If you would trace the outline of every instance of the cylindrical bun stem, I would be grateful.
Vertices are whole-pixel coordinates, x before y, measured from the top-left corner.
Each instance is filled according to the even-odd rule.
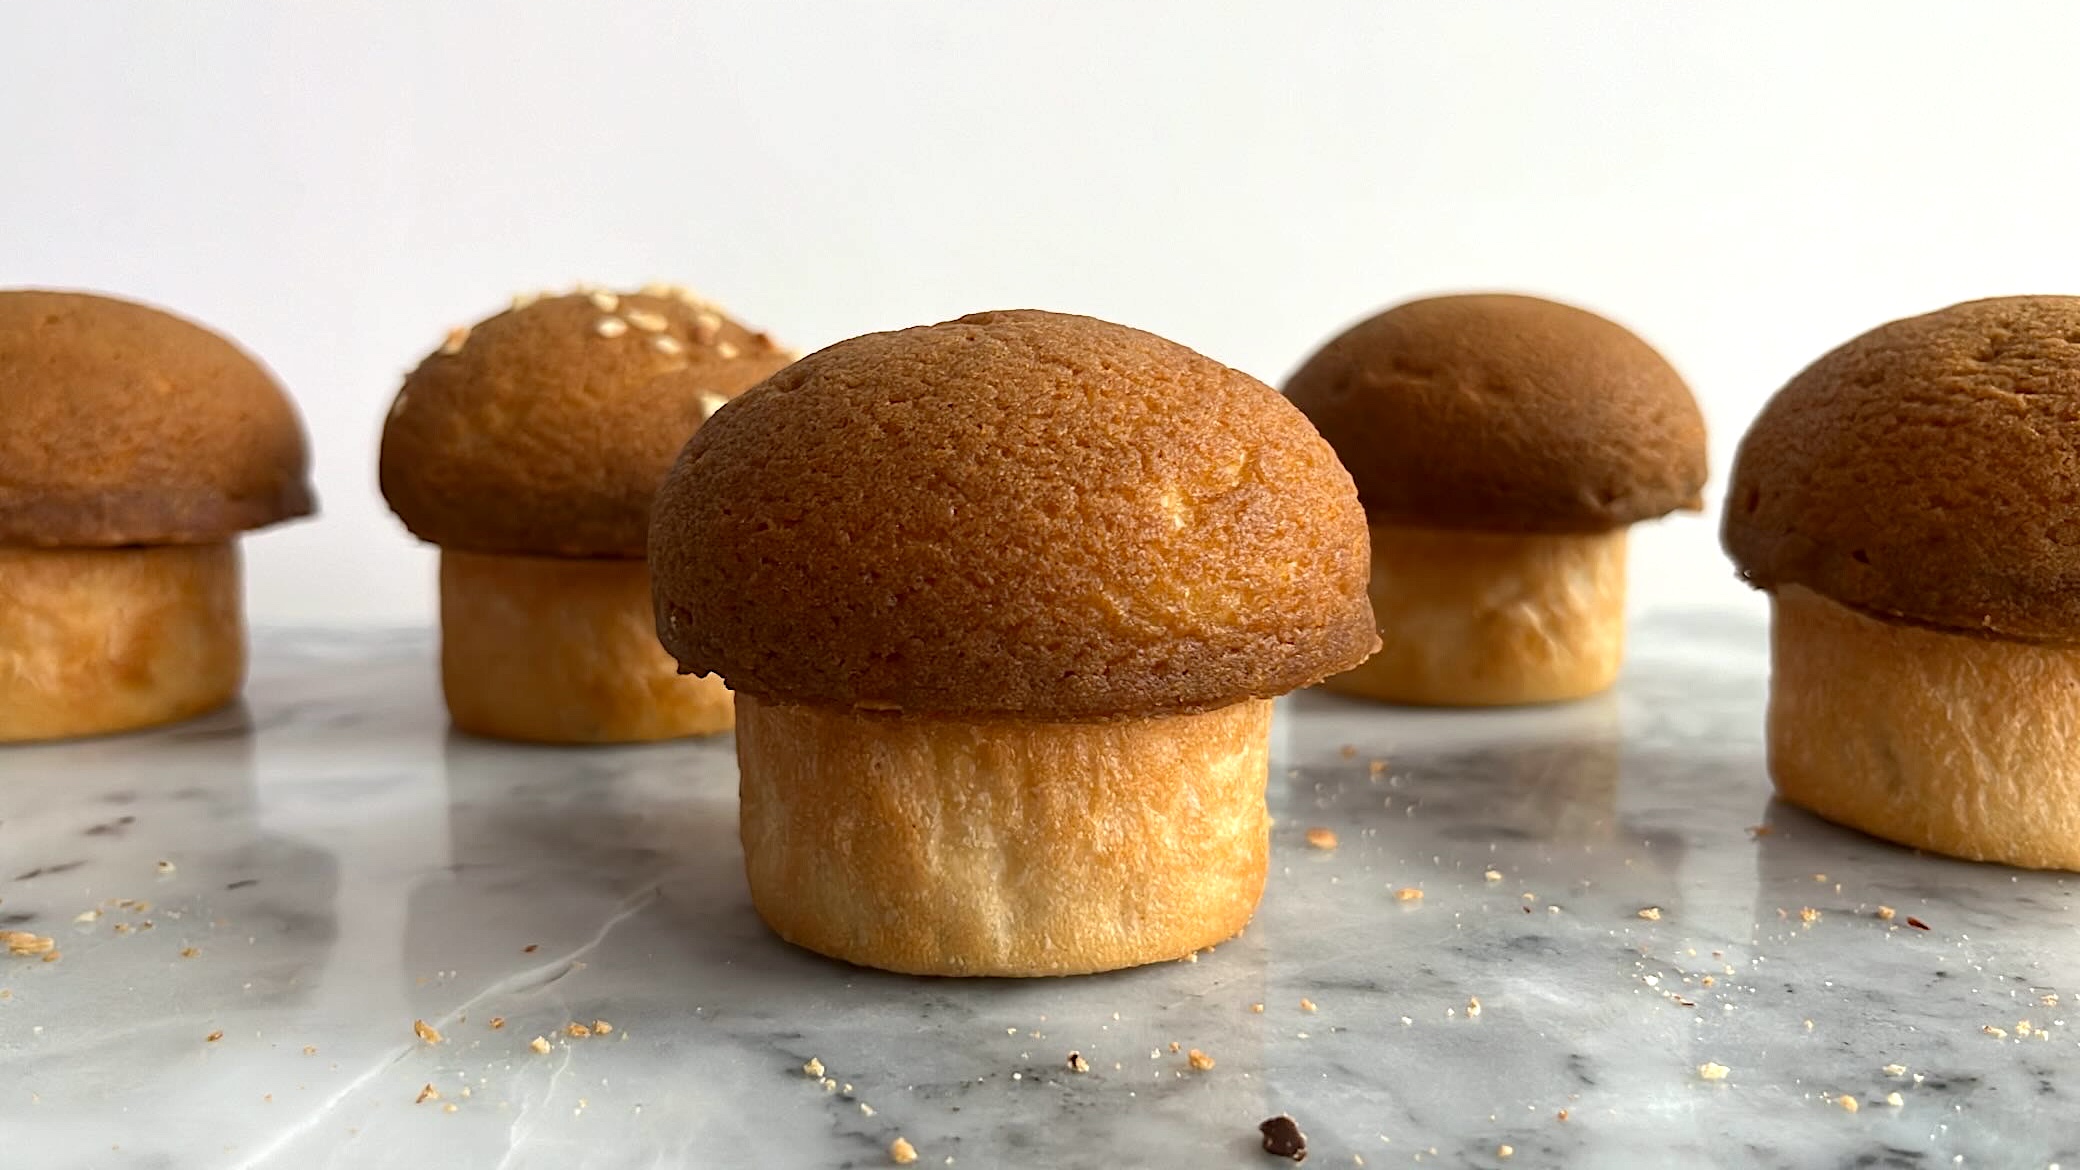
[[[1264,888],[1268,845],[1266,790],[1271,702],[1257,699],[1202,713],[1086,723],[978,722],[764,702],[740,695],[738,735],[742,836],[753,903],[776,932],[793,943],[845,961],[907,973],[962,976],[1030,976],[1087,973],[1175,959],[1232,937],[1246,924]]]
[[[2080,647],[2039,645],[1950,633],[1878,620],[1797,585],[1773,594],[1772,669],[1768,723],[1769,768],[1782,798],[1830,820],[1897,843],[1970,860],[2001,862],[2022,867],[2080,871]]]
[[[441,560],[442,678],[451,719],[463,731],[491,737],[543,743],[578,744],[651,741],[728,731],[732,723],[732,701],[727,687],[713,676],[683,676],[656,638],[648,572],[642,560],[505,556],[443,550]]]
[[[1614,681],[1622,659],[1627,530],[1557,535],[1468,532],[1372,524],[1369,592],[1383,647],[1372,659],[1326,682],[1329,689],[1386,702],[1437,706],[1500,706],[1576,699],[1603,691]]]
[[[111,549],[0,549],[0,742],[64,738],[130,730],[183,719],[217,708],[237,696],[244,676],[245,652],[238,553],[232,543]]]

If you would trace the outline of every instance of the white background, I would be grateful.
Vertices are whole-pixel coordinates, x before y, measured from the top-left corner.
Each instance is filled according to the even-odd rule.
[[[1423,291],[1489,287],[1544,292],[1596,308],[1637,328],[1691,377],[1713,429],[1714,512],[1737,435],[1768,393],[1821,351],[1880,321],[1981,295],[2080,290],[2080,5],[1865,3],[1028,4],[443,4],[103,3],[0,6],[0,285],[82,286],[152,300],[219,327],[266,359],[297,397],[314,436],[323,517],[249,542],[253,614],[261,621],[429,622],[432,559],[392,521],[374,487],[375,437],[399,377],[446,329],[497,308],[513,290],[576,281],[685,280],[798,347],[999,306],[1088,312],[1155,330],[1274,382],[1348,319]],[[1716,515],[1651,525],[1635,538],[1635,605],[1752,604],[1717,551]]]

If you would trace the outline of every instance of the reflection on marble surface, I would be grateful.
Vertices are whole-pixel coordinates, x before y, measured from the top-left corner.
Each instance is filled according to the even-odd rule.
[[[2080,984],[2072,879],[1922,858],[1769,803],[1760,753],[1763,631],[1748,618],[1686,616],[1644,622],[1621,691],[1601,701],[1516,713],[1416,714],[1310,694],[1285,703],[1277,736],[1274,880],[1248,933],[1190,962],[1075,980],[936,982],[853,969],[790,949],[766,933],[748,907],[734,832],[734,771],[728,742],[601,750],[524,749],[450,735],[436,697],[430,640],[419,634],[263,633],[247,708],[154,734],[0,751],[0,925],[56,936],[63,959],[0,958],[0,1166],[878,1166],[899,1133],[932,1165],[1263,1165],[1257,1122],[1290,1111],[1310,1136],[1310,1165],[1484,1165],[1539,1166],[2080,1166],[2080,1030],[2064,1023]],[[572,1038],[564,1025],[598,1020],[612,1033]],[[1304,843],[1315,825],[1337,833],[1333,851]],[[440,1030],[437,1046],[414,1037],[414,1018]]]

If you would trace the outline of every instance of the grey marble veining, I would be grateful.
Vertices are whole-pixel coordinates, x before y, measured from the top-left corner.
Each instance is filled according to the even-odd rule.
[[[166,732],[0,751],[0,924],[56,936],[63,959],[0,958],[0,1167],[881,1166],[899,1133],[933,1166],[1268,1166],[1255,1126],[1281,1110],[1298,1117],[1320,1166],[2080,1166],[2079,942],[2071,879],[1925,858],[1817,822],[1769,800],[1759,741],[1766,666],[1761,625],[1747,616],[1667,615],[1640,622],[1623,686],[1606,700],[1529,712],[1422,715],[1306,694],[1283,704],[1270,798],[1278,819],[1271,889],[1247,934],[1190,962],[1068,981],[928,981],[852,969],[786,947],[749,910],[734,833],[734,770],[728,741],[615,750],[527,749],[456,737],[444,726],[426,635],[262,632],[247,706]],[[574,1040],[562,1025],[601,1019],[614,1033]],[[1314,825],[1339,835],[1333,852],[1304,843]],[[413,1036],[415,1017],[445,1034],[437,1046]],[[833,1086],[800,1071],[814,1056]]]

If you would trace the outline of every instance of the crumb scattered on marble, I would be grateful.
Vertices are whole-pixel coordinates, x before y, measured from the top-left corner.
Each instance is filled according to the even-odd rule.
[[[539,951],[539,944],[528,944],[521,949],[523,953],[531,954]]]
[[[1894,919],[1896,915],[1896,911],[1891,906],[1880,905],[1876,911],[1876,917],[1885,921],[1890,921]]]
[[[919,1156],[914,1146],[903,1137],[897,1136],[889,1145],[889,1155],[892,1161],[897,1164],[909,1164],[917,1161]]]
[[[442,1105],[443,1112],[451,1114],[459,1112],[459,1106],[452,1102]]]
[[[1264,1004],[1260,1002],[1252,1004],[1250,1009],[1253,1013],[1260,1014],[1264,1013]]]
[[[1289,1158],[1296,1162],[1304,1161],[1307,1154],[1306,1136],[1300,1129],[1297,1123],[1290,1115],[1280,1114],[1261,1122],[1259,1128],[1262,1138],[1263,1150],[1275,1156]]]
[[[1310,828],[1306,831],[1305,838],[1308,845],[1316,849],[1326,851],[1335,849],[1339,843],[1336,833],[1327,827],[1316,826]]]
[[[1983,1025],[1982,1032],[1997,1039],[2004,1039],[2009,1035],[2005,1029],[1992,1025]]]
[[[0,932],[0,942],[5,944],[10,954],[16,956],[44,955],[53,951],[56,945],[54,939],[46,936],[41,936],[29,931],[8,930]]]
[[[1903,1096],[1897,1091],[1890,1091],[1885,1098],[1885,1103],[1889,1106],[1895,1108],[1901,1108],[1904,1104]]]
[[[572,1021],[566,1024],[564,1031],[570,1038],[586,1038],[592,1035],[591,1029],[585,1024],[576,1021]]]
[[[1757,839],[1771,835],[1774,831],[1774,827],[1767,824],[1759,824],[1748,827],[1746,831],[1750,834],[1752,838]]]
[[[155,867],[158,873],[163,874],[169,874],[176,871],[176,867],[174,863],[169,860],[162,860],[156,862]]]
[[[1835,1103],[1846,1112],[1853,1113],[1857,1112],[1860,1107],[1858,1100],[1853,1095],[1843,1094],[1836,1098]]]
[[[813,1079],[820,1079],[824,1077],[826,1070],[820,1059],[812,1056],[808,1061],[801,1066],[802,1072]]]
[[[192,946],[184,946],[178,953],[181,958],[192,958],[197,957],[200,953],[199,949],[191,945]]]
[[[222,1039],[224,1034],[222,1030],[214,1030],[205,1037],[205,1043],[215,1043]]]
[[[859,1109],[864,1116],[870,1117],[875,1116],[876,1112],[867,1102],[859,1102]]]
[[[439,1100],[441,1095],[431,1083],[425,1083],[415,1099],[415,1104],[421,1104],[431,1100]]]
[[[1357,750],[1355,746],[1350,744],[1344,744],[1339,749],[1339,756],[1344,759],[1350,759],[1355,758],[1357,754]]]
[[[1299,1007],[1301,1011],[1308,1013],[1313,1013],[1318,1010],[1317,1006],[1310,998],[1302,997],[1299,1001]]]
[[[319,1049],[314,1045],[305,1045],[302,1050],[304,1055],[308,1056],[315,1055]]]
[[[1503,876],[1498,870],[1490,869],[1485,871],[1483,876],[1485,881],[1489,883],[1498,883],[1503,880]]]
[[[1187,1054],[1189,1067],[1198,1071],[1207,1071],[1215,1067],[1215,1059],[1198,1048],[1193,1048]]]
[[[1498,1146],[1496,1153],[1498,1158],[1505,1159],[1512,1157],[1515,1151],[1512,1145],[1506,1144],[1502,1144]]]
[[[592,1032],[596,1035],[608,1035],[614,1032],[614,1026],[609,1022],[602,1019],[595,1019],[590,1026]]]
[[[1727,1078],[1731,1071],[1729,1067],[1715,1062],[1705,1062],[1697,1067],[1698,1075],[1703,1079],[1709,1081],[1722,1081]]]
[[[1701,986],[1709,988],[1714,986],[1717,980],[1713,975],[1707,974],[1701,977],[1700,982]]]
[[[1636,913],[1637,917],[1650,921],[1659,921],[1662,916],[1662,909],[1657,906],[1648,906],[1639,909]]]
[[[90,923],[99,919],[102,912],[98,909],[88,909],[75,916],[72,922],[79,923]]]
[[[415,1035],[422,1041],[428,1044],[438,1044],[442,1042],[443,1036],[439,1031],[422,1019],[415,1019],[412,1026]]]
[[[529,1046],[533,1051],[539,1054],[548,1054],[551,1050],[551,1043],[544,1037],[539,1035],[530,1041]]]
[[[1397,901],[1406,902],[1420,901],[1424,896],[1424,891],[1414,887],[1403,887],[1395,891],[1394,895]]]
[[[1469,996],[1466,1012],[1469,1017],[1476,1017],[1480,1016],[1482,1009],[1481,1001],[1476,997]]]
[[[1813,1020],[1807,1018],[1802,1021],[1804,1030],[1808,1032],[1812,1032],[1815,1026]]]
[[[1916,917],[1909,916],[1906,921],[1908,926],[1918,930],[1927,931],[1931,929],[1926,923]]]
[[[1088,1073],[1090,1066],[1084,1055],[1077,1051],[1071,1051],[1067,1057],[1066,1063],[1069,1070],[1075,1073]]]
[[[1175,1041],[1171,1041],[1168,1045],[1169,1052],[1176,1053],[1182,1050],[1179,1042]]]
[[[1908,1068],[1901,1064],[1895,1063],[1883,1066],[1882,1071],[1889,1076],[1898,1077],[1906,1074]]]
[[[1802,922],[1809,924],[1819,920],[1821,916],[1821,912],[1813,907],[1808,906],[1800,908],[1799,915]]]
[[[505,1018],[502,1016],[492,1016],[487,1023],[488,1028],[492,1030],[501,1030],[505,1025]]]
[[[1570,1116],[1570,1110],[1563,1108],[1556,1112],[1556,1121],[1564,1123],[1568,1121]]]

